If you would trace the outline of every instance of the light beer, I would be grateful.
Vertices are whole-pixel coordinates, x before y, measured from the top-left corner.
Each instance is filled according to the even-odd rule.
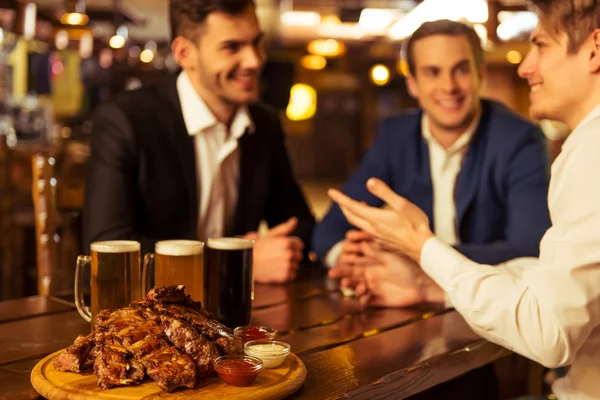
[[[251,317],[251,305],[253,285],[252,268],[252,254],[253,240],[238,238],[209,238],[205,250],[205,278],[204,285],[206,297],[205,306],[222,323],[231,328],[248,325]]]
[[[91,316],[93,321],[97,313],[104,309],[114,309],[128,306],[133,301],[141,298],[140,243],[133,241],[106,241],[104,242],[96,242],[91,244]]]
[[[155,246],[155,265],[154,282],[155,286],[182,285],[186,285],[186,292],[191,296],[193,300],[204,302],[204,264],[203,243],[199,241],[185,240],[168,240],[157,242]]]

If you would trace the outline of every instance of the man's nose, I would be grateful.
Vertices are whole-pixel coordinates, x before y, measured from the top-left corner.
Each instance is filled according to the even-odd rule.
[[[448,73],[442,75],[442,80],[441,85],[443,89],[449,92],[453,91],[457,88],[457,84],[456,79],[453,73],[452,72],[448,72]]]
[[[521,78],[525,79],[529,79],[533,74],[535,62],[533,52],[531,51],[530,50],[521,63],[518,68],[518,74]]]
[[[264,57],[263,53],[261,50],[254,47],[249,47],[244,51],[242,63],[242,67],[246,69],[259,69],[263,63]]]

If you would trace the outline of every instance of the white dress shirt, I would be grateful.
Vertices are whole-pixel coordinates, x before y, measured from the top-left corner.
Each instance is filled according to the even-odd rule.
[[[254,126],[249,113],[247,107],[239,107],[233,119],[230,128],[218,120],[195,90],[185,71],[181,71],[177,79],[177,89],[185,125],[189,135],[195,137],[195,150],[197,185],[199,197],[198,211],[198,239],[204,241],[211,237],[219,237],[223,235],[227,226],[232,222],[238,195],[239,169],[239,157],[238,140],[248,130],[249,135],[253,132]]]
[[[422,133],[424,140],[428,143],[431,176],[433,191],[433,208],[434,230],[437,237],[445,243],[452,246],[460,243],[457,233],[455,195],[455,184],[470,142],[479,123],[479,118],[475,118],[465,132],[446,150],[431,133],[429,119],[424,112],[422,119]]]
[[[597,106],[579,125],[566,140],[561,153],[553,164],[548,201],[552,224],[540,243],[540,257],[538,266],[524,265],[519,259],[494,267],[475,263],[438,239],[432,238],[426,242],[421,255],[421,267],[446,291],[455,307],[475,331],[484,338],[549,367],[571,365],[568,375],[556,381],[552,388],[559,400],[585,400],[600,399],[600,187],[597,177],[600,166],[600,106]]]
[[[429,119],[424,112],[421,123],[422,136],[428,145],[433,195],[433,206],[434,228],[437,237],[445,243],[452,245],[459,244],[459,239],[457,234],[455,197],[454,195],[456,179],[461,169],[464,158],[471,140],[479,123],[480,118],[475,118],[463,134],[446,150],[433,136],[431,132]],[[334,267],[342,253],[343,240],[334,245],[325,257],[324,264],[330,268]]]

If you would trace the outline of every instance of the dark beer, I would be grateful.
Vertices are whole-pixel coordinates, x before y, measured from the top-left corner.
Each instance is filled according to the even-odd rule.
[[[215,315],[216,319],[226,326],[232,328],[249,324],[251,313],[251,304],[253,283],[252,270],[252,252],[253,240],[238,238],[209,238],[206,244],[205,251],[205,277],[204,281],[205,307]]]

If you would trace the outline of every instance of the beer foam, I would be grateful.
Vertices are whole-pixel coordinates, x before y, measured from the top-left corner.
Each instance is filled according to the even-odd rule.
[[[157,242],[155,246],[155,253],[163,255],[172,256],[186,256],[202,254],[203,252],[203,243],[199,241],[187,240],[167,240]]]
[[[249,249],[253,247],[253,241],[249,239],[239,238],[209,238],[207,242],[207,246],[213,249],[226,250],[242,250]]]
[[[118,240],[112,241],[105,241],[95,242],[90,245],[91,250],[101,253],[123,253],[136,251],[140,251],[140,243],[136,241]]]

